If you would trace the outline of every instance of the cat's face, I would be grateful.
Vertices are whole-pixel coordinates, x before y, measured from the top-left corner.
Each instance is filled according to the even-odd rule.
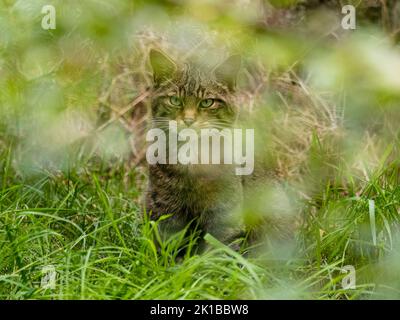
[[[240,57],[234,55],[220,65],[212,72],[208,74],[201,70],[190,65],[180,68],[172,61],[162,53],[153,49],[150,53],[150,61],[153,71],[155,89],[152,101],[152,117],[153,127],[164,129],[168,128],[168,123],[172,120],[177,122],[178,128],[192,128],[196,130],[204,128],[213,128],[220,129],[232,127],[237,117],[237,110],[233,102],[235,84],[237,72],[240,67]]]

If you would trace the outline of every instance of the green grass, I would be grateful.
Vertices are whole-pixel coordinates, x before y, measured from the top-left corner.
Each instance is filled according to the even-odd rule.
[[[320,200],[306,201],[302,209],[305,222],[298,237],[298,249],[296,255],[284,260],[275,259],[267,254],[237,253],[210,236],[205,236],[211,250],[198,256],[190,250],[197,238],[184,239],[182,232],[162,244],[160,252],[155,248],[158,240],[157,223],[149,220],[139,205],[140,192],[137,188],[135,170],[129,170],[122,163],[114,164],[111,171],[105,166],[88,166],[83,170],[72,170],[55,174],[40,172],[29,179],[18,178],[10,164],[9,150],[5,150],[2,158],[2,184],[0,192],[0,298],[6,299],[265,299],[291,298],[296,299],[344,299],[394,297],[399,295],[399,281],[388,281],[395,275],[388,266],[399,265],[395,253],[400,191],[398,163],[394,163],[375,175],[358,195],[352,194],[350,187],[345,194],[341,188],[327,187]],[[357,288],[344,290],[341,285],[343,275],[338,268],[350,264],[357,269]],[[55,289],[40,286],[43,267],[54,266],[57,273]],[[181,247],[190,248],[183,258],[176,258]],[[375,211],[370,213],[368,207],[369,200],[375,200]],[[382,280],[380,270],[387,270]]]

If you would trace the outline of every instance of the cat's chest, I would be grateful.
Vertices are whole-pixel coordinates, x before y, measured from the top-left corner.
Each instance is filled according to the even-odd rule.
[[[188,176],[179,180],[177,189],[180,191],[175,194],[183,200],[188,203],[205,202],[213,202],[219,198],[224,189],[223,183],[215,179],[209,179],[202,177],[194,177]]]
[[[229,206],[229,203],[234,203],[236,199],[240,199],[242,191],[241,181],[239,177],[235,176],[212,174],[201,175],[197,174],[193,174],[189,171],[184,172],[180,171],[169,171],[168,168],[159,168],[153,168],[151,176],[152,178],[153,201],[157,204],[158,208],[168,212],[180,212],[193,215],[200,215],[205,212],[210,212],[217,211],[221,208]]]

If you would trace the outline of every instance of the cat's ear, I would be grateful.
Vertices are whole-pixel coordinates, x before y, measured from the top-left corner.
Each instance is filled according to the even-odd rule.
[[[177,67],[175,63],[168,57],[163,53],[155,49],[151,49],[149,55],[150,64],[152,68],[153,72],[154,82],[159,83],[167,79],[170,79],[176,71]]]
[[[229,89],[231,90],[235,89],[237,76],[239,70],[241,66],[241,56],[237,54],[231,56],[219,65],[214,69],[214,74],[218,82],[219,81],[228,86]]]

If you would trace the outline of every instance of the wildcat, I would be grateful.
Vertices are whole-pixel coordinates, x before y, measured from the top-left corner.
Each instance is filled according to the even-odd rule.
[[[227,244],[247,233],[252,242],[263,239],[266,234],[273,240],[285,240],[293,236],[293,221],[288,217],[276,214],[272,205],[258,207],[254,204],[264,203],[266,185],[274,180],[266,166],[256,159],[254,173],[249,176],[237,176],[233,165],[203,165],[159,164],[149,165],[149,180],[146,195],[146,209],[150,212],[152,220],[157,220],[163,215],[172,215],[167,219],[159,222],[160,234],[165,238],[190,226],[189,231],[198,230],[203,235],[208,233]],[[164,130],[167,134],[169,121],[176,121],[179,129],[188,128],[199,130],[206,128],[224,129],[240,126],[240,110],[236,103],[236,80],[241,64],[241,56],[233,55],[209,72],[193,64],[178,65],[162,52],[152,49],[148,55],[153,72],[153,89],[151,103],[151,127]],[[250,213],[251,219],[246,219],[244,212]],[[256,134],[263,138],[263,129]],[[257,215],[267,210],[268,214]],[[204,241],[199,247],[204,249]],[[262,154],[264,148],[259,148]]]
[[[202,234],[209,233],[227,244],[241,233],[243,226],[239,215],[243,196],[241,177],[236,175],[233,165],[204,165],[156,164],[149,166],[149,181],[146,196],[146,209],[151,212],[151,217],[156,220],[164,214],[172,214],[170,218],[160,222],[161,235],[167,236],[183,229],[191,223],[192,228],[198,229]],[[238,110],[234,103],[236,77],[240,67],[240,56],[232,56],[215,68],[211,74],[194,65],[179,66],[163,53],[152,49],[148,55],[153,72],[154,85],[151,106],[152,127],[168,131],[168,121],[176,120],[179,128],[191,128],[195,130],[206,128],[215,128],[220,130],[224,128],[233,128],[237,120]]]

